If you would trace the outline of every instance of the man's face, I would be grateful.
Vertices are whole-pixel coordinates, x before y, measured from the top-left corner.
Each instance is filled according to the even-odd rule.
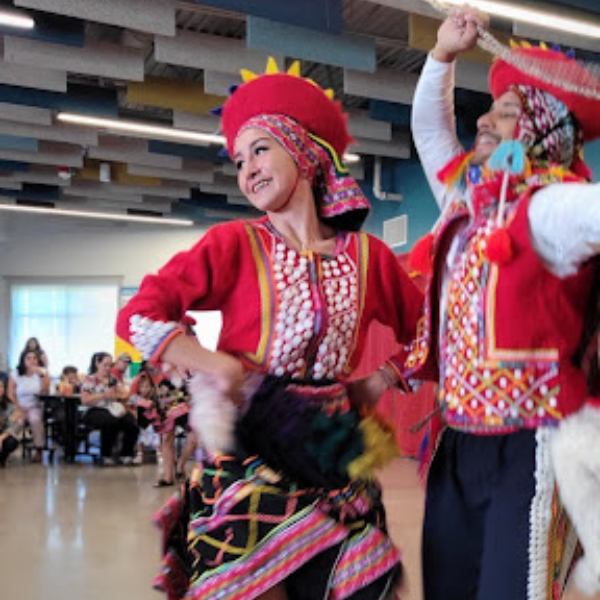
[[[129,362],[121,358],[118,358],[114,365],[114,367],[118,370],[122,372],[126,371],[129,365]]]
[[[515,133],[522,108],[519,96],[513,91],[507,91],[494,102],[489,112],[481,116],[477,122],[478,133],[473,148],[475,154],[473,162],[477,164],[484,164],[497,147],[504,141],[514,139]]]

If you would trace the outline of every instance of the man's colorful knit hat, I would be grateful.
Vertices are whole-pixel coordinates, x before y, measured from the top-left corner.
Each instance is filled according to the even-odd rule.
[[[490,69],[489,84],[492,96],[496,99],[513,86],[528,86],[540,89],[549,93],[565,104],[578,121],[587,142],[600,136],[600,120],[597,116],[600,112],[600,81],[580,63],[563,53],[545,46],[535,47],[527,45],[513,47],[512,51],[514,62],[497,59]],[[537,75],[543,71],[543,75]]]

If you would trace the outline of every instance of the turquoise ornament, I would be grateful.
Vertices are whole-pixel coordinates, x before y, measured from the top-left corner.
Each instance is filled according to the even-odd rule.
[[[495,172],[507,172],[514,175],[519,175],[524,173],[526,166],[526,151],[524,146],[520,141],[514,140],[506,140],[499,145],[488,160],[488,167]]]

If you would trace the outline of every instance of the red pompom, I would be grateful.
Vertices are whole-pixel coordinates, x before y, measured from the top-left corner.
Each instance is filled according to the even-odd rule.
[[[510,235],[506,229],[499,229],[490,235],[487,241],[487,248],[486,253],[489,260],[493,263],[500,265],[507,263],[513,258],[513,250],[512,241]]]
[[[433,251],[434,235],[431,232],[417,241],[410,253],[409,260],[409,264],[411,268],[426,276],[430,276],[433,272]]]

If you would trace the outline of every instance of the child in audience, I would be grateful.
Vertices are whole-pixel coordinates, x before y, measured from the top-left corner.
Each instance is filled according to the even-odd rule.
[[[144,439],[152,444],[157,435],[153,429],[159,425],[159,417],[157,401],[157,388],[153,381],[152,376],[144,365],[142,369],[133,381],[130,390],[131,394],[128,402],[127,409],[136,419],[140,430],[140,434],[138,438],[138,445],[137,454],[134,461],[135,464],[143,464],[143,458]]]
[[[163,476],[156,482],[155,487],[173,486],[175,480],[183,477],[185,463],[193,451],[194,440],[188,431],[185,449],[176,465],[175,439],[177,426],[188,429],[189,400],[183,380],[177,371],[170,371],[158,386],[158,398],[157,407],[158,417],[155,428],[161,437],[161,447],[163,463]]]
[[[58,384],[57,391],[59,394],[68,395],[79,394],[81,391],[81,381],[76,367],[69,365],[63,368],[60,380]]]

